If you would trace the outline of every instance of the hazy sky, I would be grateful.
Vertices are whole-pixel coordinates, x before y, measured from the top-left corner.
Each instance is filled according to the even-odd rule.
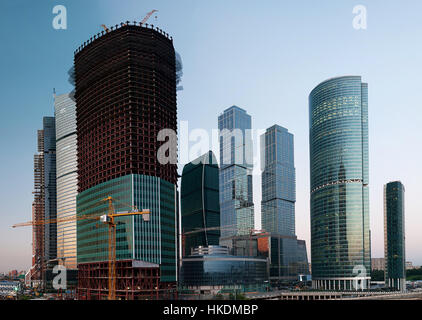
[[[383,257],[383,184],[393,180],[401,180],[406,187],[406,259],[422,265],[422,225],[420,184],[422,180],[422,137],[421,80],[422,24],[421,20],[422,4],[420,0],[395,1],[383,0],[297,0],[293,1],[273,0],[256,1],[248,0],[143,0],[70,0],[1,0],[0,5],[0,73],[1,103],[0,132],[1,139],[0,194],[1,203],[0,246],[0,272],[16,269],[28,269],[31,263],[31,228],[10,229],[11,224],[30,220],[33,185],[33,155],[36,150],[36,130],[42,128],[42,116],[53,115],[53,87],[61,94],[70,90],[67,73],[73,62],[73,52],[82,43],[101,30],[100,24],[113,25],[128,20],[140,21],[152,8],[160,11],[149,21],[173,36],[175,48],[181,54],[184,66],[183,91],[178,94],[178,119],[189,122],[189,129],[202,128],[210,131],[217,128],[217,117],[226,108],[234,104],[245,109],[252,117],[252,127],[263,130],[276,123],[287,128],[295,137],[295,156],[297,175],[296,229],[298,237],[306,240],[309,254],[310,246],[308,119],[308,95],[317,84],[330,77],[345,75],[361,75],[363,81],[369,83],[370,208],[372,241],[372,257]],[[354,5],[365,4],[368,13],[367,30],[355,30],[352,25]],[[54,5],[63,5],[67,7],[68,30],[55,30],[52,26]],[[254,176],[254,198],[259,228],[260,176]]]

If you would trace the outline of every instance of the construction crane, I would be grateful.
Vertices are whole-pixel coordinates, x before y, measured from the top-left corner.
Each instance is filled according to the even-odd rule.
[[[105,31],[107,34],[109,31],[108,27],[104,24],[101,25],[101,26]]]
[[[156,12],[158,12],[158,10],[151,10],[153,11],[149,12],[141,22],[140,24],[142,25],[146,23],[152,15]]]
[[[108,300],[116,300],[116,225],[115,218],[129,216],[143,215],[144,221],[149,221],[150,209],[144,209],[141,211],[137,210],[130,212],[115,212],[113,202],[113,198],[110,196],[102,200],[108,202],[108,214],[104,215],[100,217],[100,221],[108,225],[108,243],[109,265],[109,275],[108,279],[109,285]]]
[[[52,219],[47,219],[36,221],[30,221],[13,225],[12,228],[31,226],[37,226],[41,225],[84,220],[90,220],[99,221],[108,225],[108,254],[109,264],[108,281],[109,285],[108,296],[109,300],[116,300],[116,225],[119,223],[115,221],[115,218],[130,216],[142,215],[145,222],[150,220],[150,209],[137,210],[136,206],[126,205],[133,208],[133,211],[119,212],[116,213],[114,209],[113,201],[117,201],[110,196],[102,200],[102,202],[108,202],[108,213],[99,217],[98,216],[94,217],[90,215],[82,215],[78,217],[74,216]]]

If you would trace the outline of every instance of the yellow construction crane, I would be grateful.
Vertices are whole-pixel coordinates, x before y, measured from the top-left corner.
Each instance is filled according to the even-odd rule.
[[[109,285],[108,300],[116,300],[116,227],[117,223],[114,219],[120,217],[142,215],[144,221],[150,221],[150,210],[148,209],[139,210],[133,206],[129,206],[134,209],[133,211],[119,212],[115,212],[113,203],[114,199],[110,196],[102,200],[108,202],[108,213],[99,217],[98,216],[94,217],[89,215],[82,215],[78,217],[74,216],[53,219],[49,219],[36,221],[30,221],[13,225],[12,228],[31,226],[35,226],[56,223],[86,220],[94,220],[102,222],[108,225],[108,244],[109,266],[108,279]]]
[[[144,209],[141,211],[137,210],[130,212],[115,212],[113,204],[113,198],[110,196],[102,200],[108,202],[109,210],[108,214],[104,215],[100,217],[100,221],[108,225],[108,242],[109,264],[109,275],[108,279],[109,285],[109,289],[108,300],[116,300],[116,225],[115,218],[129,216],[142,215],[144,220],[145,221],[149,221],[150,209]]]

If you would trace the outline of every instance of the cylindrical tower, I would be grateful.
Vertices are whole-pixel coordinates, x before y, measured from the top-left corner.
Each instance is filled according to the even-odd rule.
[[[157,133],[164,128],[177,131],[176,88],[176,59],[172,40],[163,32],[156,29],[128,23],[98,37],[96,36],[75,52],[75,69],[77,113],[78,159],[78,188],[80,192],[106,181],[130,174],[141,174],[158,177],[174,184],[177,182],[177,164],[160,165],[157,159],[157,152],[162,142],[157,141]]]
[[[75,66],[78,172],[77,215],[102,216],[108,209],[103,199],[109,195],[113,198],[115,211],[129,211],[136,207],[149,209],[151,213],[148,222],[139,217],[119,217],[116,229],[116,260],[132,266],[132,281],[122,276],[115,285],[131,292],[131,298],[136,299],[159,288],[174,289],[177,279],[177,154],[167,156],[175,162],[161,165],[157,153],[173,142],[169,149],[177,152],[177,135],[176,80],[176,58],[172,39],[160,29],[126,22],[92,38],[75,52]],[[107,227],[94,221],[80,220],[77,224],[77,262],[79,271],[78,286],[78,296],[102,300],[106,291],[97,288],[107,287],[105,276],[100,279],[82,270],[101,269],[108,261],[108,246]],[[140,266],[159,267],[160,284],[155,284],[151,276],[147,282],[138,277]],[[161,141],[159,133],[164,128],[169,141]],[[120,298],[125,297],[124,292],[117,289],[116,295]],[[115,273],[120,274],[129,272],[118,267]],[[144,282],[142,286],[135,284]]]
[[[368,182],[368,97],[367,84],[361,82],[361,76],[345,76],[327,80],[318,85],[309,95],[310,136],[311,212],[311,245],[313,286],[317,289],[334,290],[356,290],[368,288],[370,277],[370,244]]]

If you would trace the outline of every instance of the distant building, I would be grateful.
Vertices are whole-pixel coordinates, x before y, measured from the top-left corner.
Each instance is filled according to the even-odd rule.
[[[406,270],[410,270],[418,268],[417,267],[413,265],[413,263],[409,261],[407,261],[406,264]]]
[[[385,269],[385,259],[383,258],[372,258],[371,261],[372,270],[377,270],[384,271]]]
[[[219,170],[217,161],[211,150],[209,152],[184,166],[182,175],[181,186],[181,208],[183,256],[187,256],[191,254],[192,249],[200,246],[205,247],[213,245],[219,245],[220,229],[219,182]]]
[[[309,96],[310,186],[311,236],[312,282],[314,289],[333,290],[357,290],[355,283],[359,283],[359,289],[369,288],[371,263],[369,204],[368,129],[368,85],[362,82],[361,76],[344,76],[329,79],[321,83],[313,89]],[[366,275],[357,276],[356,268],[367,270]]]
[[[37,152],[34,156],[34,200],[32,206],[32,220],[39,223],[33,226],[32,255],[31,279],[41,285],[45,279],[45,272],[48,261],[56,258],[57,254],[57,235],[55,223],[47,224],[42,224],[43,221],[56,218],[56,150],[55,127],[55,117],[43,117],[43,129],[37,131]]]
[[[386,286],[398,290],[402,291],[406,289],[405,283],[406,279],[405,241],[405,189],[402,183],[398,181],[388,183],[384,187],[384,211],[385,255],[385,278]]]
[[[221,240],[220,244],[224,245],[224,239],[228,239],[233,236],[244,235],[249,233],[251,229],[254,229],[254,211],[252,185],[252,173],[253,165],[252,158],[253,152],[252,148],[251,127],[251,116],[243,109],[236,106],[232,106],[224,111],[218,118],[218,127],[220,135],[220,162],[219,179],[220,201]]]
[[[45,204],[45,220],[57,219],[57,198],[56,175],[56,138],[55,117],[44,117],[43,121],[44,143],[44,172]],[[57,223],[50,223],[45,225],[45,233],[44,237],[45,241],[45,258],[47,261],[52,260],[57,258]]]

